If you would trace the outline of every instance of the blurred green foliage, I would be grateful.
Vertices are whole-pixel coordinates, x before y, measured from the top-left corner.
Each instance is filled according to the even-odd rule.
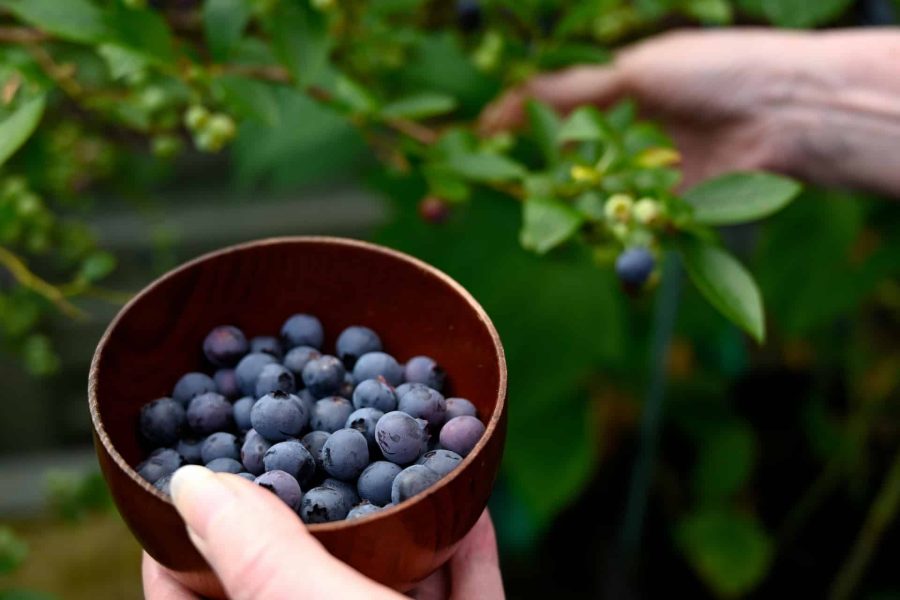
[[[283,189],[336,178],[364,178],[394,200],[397,219],[378,236],[379,241],[413,253],[452,274],[484,304],[502,335],[510,367],[510,429],[501,492],[526,546],[577,500],[623,437],[634,432],[644,386],[653,297],[624,295],[608,267],[624,246],[646,245],[658,256],[677,249],[696,288],[685,289],[668,367],[672,393],[666,425],[690,441],[692,459],[674,488],[668,536],[713,595],[741,596],[764,584],[788,528],[765,518],[753,491],[765,466],[768,431],[738,407],[730,391],[757,364],[776,364],[811,373],[816,384],[802,403],[802,427],[792,432],[816,458],[823,474],[813,491],[860,481],[862,506],[882,480],[852,468],[885,446],[876,423],[893,423],[900,357],[881,330],[894,332],[900,313],[898,211],[883,203],[841,192],[809,190],[788,206],[799,190],[790,180],[765,174],[729,175],[677,195],[677,155],[664,133],[636,118],[634,107],[626,102],[604,113],[587,106],[562,119],[544,105],[530,103],[524,132],[481,138],[474,123],[484,107],[504,89],[542,70],[607,60],[617,46],[675,25],[770,24],[787,27],[821,26],[847,15],[850,0],[568,0],[482,1],[482,24],[473,30],[459,26],[453,3],[418,0],[382,0],[374,3],[288,0],[125,1],[117,0],[0,0],[0,145],[0,346],[37,375],[52,373],[59,365],[50,334],[53,317],[84,318],[82,299],[113,296],[102,283],[116,267],[116,258],[98,247],[84,221],[97,207],[98,192],[136,199],[171,180],[179,163],[226,149],[234,184],[247,189]],[[49,482],[53,504],[69,520],[110,503],[101,479],[56,474]],[[440,227],[422,222],[415,210],[425,197],[438,199],[451,215]],[[829,373],[849,382],[845,402],[836,408],[826,395]],[[11,532],[1,530],[0,565],[22,560]],[[819,492],[802,497],[788,524],[799,528]],[[154,239],[172,263],[172,232],[160,230]],[[762,350],[749,345],[732,322],[761,341],[767,329],[769,342]],[[770,415],[785,410],[760,400]],[[762,225],[733,225],[772,216]]]

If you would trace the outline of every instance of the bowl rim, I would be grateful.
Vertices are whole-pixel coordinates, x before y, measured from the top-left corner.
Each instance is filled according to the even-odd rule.
[[[426,490],[399,504],[359,519],[305,525],[312,533],[337,531],[367,523],[396,514],[421,502],[454,480],[462,470],[475,460],[499,427],[506,407],[508,376],[504,349],[495,327],[483,307],[462,285],[441,270],[411,255],[374,243],[348,238],[329,236],[280,236],[255,240],[229,246],[200,255],[159,276],[143,288],[122,307],[107,327],[97,345],[91,363],[88,380],[88,399],[92,425],[100,444],[120,469],[146,492],[171,505],[170,497],[142,478],[132,466],[128,464],[112,443],[100,417],[97,393],[99,362],[109,338],[121,320],[139,301],[172,278],[208,260],[262,246],[289,244],[331,245],[380,254],[409,265],[439,279],[462,297],[486,328],[490,336],[500,372],[495,406],[481,438],[460,465]]]

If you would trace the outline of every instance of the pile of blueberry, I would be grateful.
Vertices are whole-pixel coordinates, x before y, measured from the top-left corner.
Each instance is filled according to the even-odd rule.
[[[178,380],[170,396],[154,400],[141,409],[139,428],[142,439],[155,450],[136,469],[148,481],[167,494],[172,473],[183,464],[201,464],[214,471],[234,473],[272,491],[309,524],[358,518],[402,502],[426,489],[454,469],[476,444],[485,431],[473,404],[464,398],[446,398],[441,394],[446,373],[428,356],[414,356],[403,365],[384,351],[378,334],[364,326],[350,326],[337,337],[335,356],[321,353],[325,333],[317,317],[296,313],[283,324],[280,337],[246,338],[240,329],[228,325],[214,328],[204,340],[203,352],[215,370],[212,376],[199,372],[187,373]]]

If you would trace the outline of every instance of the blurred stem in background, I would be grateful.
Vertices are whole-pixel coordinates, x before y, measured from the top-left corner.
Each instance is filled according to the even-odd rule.
[[[665,256],[662,278],[654,318],[650,355],[648,385],[642,413],[638,452],[631,479],[620,540],[620,551],[627,567],[631,567],[639,549],[650,484],[652,477],[659,440],[662,411],[665,397],[667,357],[675,326],[681,289],[681,273],[678,254],[670,251]]]

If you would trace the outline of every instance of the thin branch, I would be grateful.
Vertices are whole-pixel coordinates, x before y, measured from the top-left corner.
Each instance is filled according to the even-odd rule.
[[[26,44],[47,41],[51,37],[46,33],[40,30],[26,27],[10,26],[0,26],[0,43],[5,43]]]
[[[853,597],[857,586],[878,546],[886,530],[896,518],[900,507],[900,451],[898,451],[879,491],[871,505],[862,528],[852,550],[840,570],[831,589],[830,598],[840,600]]]
[[[394,118],[384,120],[385,124],[399,132],[425,145],[430,145],[436,142],[439,136],[437,131],[412,120]]]
[[[75,100],[80,100],[84,93],[84,89],[75,77],[75,67],[71,64],[62,65],[58,64],[49,52],[43,47],[35,43],[31,43],[26,46],[29,52],[39,65],[52,80],[69,96]]]
[[[20,284],[42,296],[51,302],[63,313],[70,317],[82,319],[87,316],[84,312],[68,301],[60,289],[47,282],[29,270],[25,263],[16,255],[5,248],[0,247],[0,262]]]

